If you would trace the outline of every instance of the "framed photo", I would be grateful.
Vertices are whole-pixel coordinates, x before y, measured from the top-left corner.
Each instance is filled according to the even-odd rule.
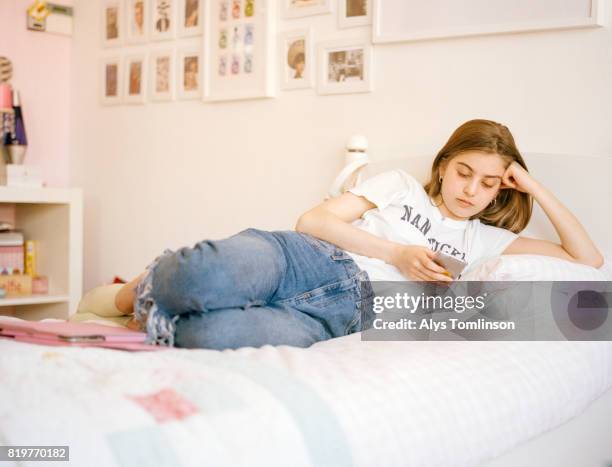
[[[365,26],[372,24],[372,0],[339,0],[338,21],[338,28],[345,28]]]
[[[105,105],[117,105],[121,103],[122,95],[122,81],[121,60],[119,56],[115,56],[113,57],[106,57],[101,60],[100,69],[100,91],[101,103]]]
[[[143,104],[145,101],[147,80],[146,79],[146,58],[145,54],[139,54],[135,55],[130,55],[125,57],[125,73],[124,96],[123,101],[126,103],[137,104]]]
[[[193,99],[202,97],[204,87],[202,81],[203,72],[201,48],[198,46],[192,46],[188,47],[184,47],[178,50],[177,58],[178,74],[178,97],[182,99]]]
[[[122,0],[103,0],[102,3],[102,42],[105,47],[115,47],[121,45],[123,40],[123,25],[122,16],[123,18],[122,4]]]
[[[150,6],[151,8],[150,23],[151,31],[150,36],[152,40],[166,40],[173,39],[176,34],[176,13],[178,0],[151,0]]]
[[[332,0],[281,0],[284,5],[284,12],[283,16],[286,18],[294,18],[314,15],[332,13]]]
[[[129,44],[135,44],[147,42],[148,37],[148,24],[149,26],[148,15],[149,3],[145,0],[126,0],[126,16],[127,20],[126,29],[126,42]]]
[[[321,43],[318,49],[319,60],[318,67],[318,94],[327,94],[369,92],[373,89],[371,75],[372,71],[371,60],[372,55],[371,46],[366,40],[343,40]]]
[[[201,35],[203,30],[204,14],[205,10],[204,5],[205,0],[180,0],[178,20],[179,36],[183,37],[187,37]]]
[[[207,57],[209,77],[208,83],[210,88],[209,100],[218,101],[271,97],[275,95],[275,77],[274,60],[277,53],[274,28],[274,20],[276,16],[276,0],[213,0],[210,9],[210,27],[209,31],[210,47],[203,48],[210,51]]]
[[[279,37],[279,55],[280,83],[282,89],[295,89],[312,88],[314,80],[313,78],[314,66],[313,55],[312,50],[313,46],[312,33],[310,29],[300,29],[282,33]]]
[[[151,52],[149,59],[149,88],[150,90],[149,95],[151,100],[156,101],[172,101],[175,97],[175,54],[173,49],[161,49]]]

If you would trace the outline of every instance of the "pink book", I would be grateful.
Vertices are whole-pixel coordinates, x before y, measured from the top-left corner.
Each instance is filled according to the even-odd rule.
[[[85,323],[62,321],[36,322],[32,321],[0,320],[0,337],[10,338],[19,341],[46,345],[102,347],[130,350],[163,350],[164,346],[145,344],[146,333],[124,328],[91,323]]]

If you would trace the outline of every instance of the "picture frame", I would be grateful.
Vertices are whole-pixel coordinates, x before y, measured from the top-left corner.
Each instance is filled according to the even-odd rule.
[[[150,37],[152,41],[170,40],[176,38],[176,19],[177,5],[180,0],[150,0]]]
[[[126,44],[139,44],[146,43],[148,39],[149,21],[149,8],[150,2],[146,0],[126,0],[125,6],[126,18]]]
[[[372,47],[367,39],[348,39],[324,42],[318,44],[317,90],[320,95],[352,93],[371,92],[373,87],[372,72]]]
[[[198,99],[203,96],[205,87],[203,81],[204,74],[202,58],[202,48],[198,45],[182,46],[177,51],[177,96],[181,99]]]
[[[275,25],[277,0],[215,0],[209,4],[209,30],[204,39],[209,41],[210,47],[203,48],[209,52],[206,57],[209,92],[206,100],[219,101],[273,97],[276,92],[276,74],[275,61],[277,53]]]
[[[100,102],[104,105],[117,105],[121,103],[122,99],[122,90],[123,86],[122,77],[122,64],[120,56],[109,56],[101,58],[100,62]]]
[[[206,9],[204,5],[206,0],[179,0],[178,29],[178,33],[179,37],[189,37],[198,36],[202,34],[206,18],[204,16]]]
[[[305,28],[282,32],[279,36],[279,59],[280,83],[281,89],[287,90],[312,88],[314,84],[314,77],[315,63],[313,49],[313,36],[311,28]]]
[[[603,0],[514,0],[510,2],[503,0],[467,0],[463,2],[452,0],[440,0],[436,2],[423,2],[419,0],[404,0],[395,2],[380,0],[373,0],[372,42],[377,43],[389,43],[476,36],[495,34],[564,29],[591,28],[605,26],[606,16]],[[437,14],[444,10],[444,15]]]
[[[372,24],[372,0],[338,0],[338,28],[347,28],[367,26]]]
[[[150,100],[159,102],[175,100],[176,78],[176,66],[175,58],[176,54],[174,49],[170,48],[158,49],[151,52],[149,56],[149,96]]]
[[[102,24],[101,29],[102,43],[104,47],[117,47],[122,45],[124,32],[123,23],[123,4],[122,0],[102,0],[101,5],[101,18]]]
[[[332,4],[332,0],[281,0],[283,3],[283,17],[288,19],[324,14],[332,13],[333,9]]]
[[[145,53],[127,55],[124,59],[124,75],[123,102],[129,104],[145,104],[147,88],[147,64],[146,55]]]

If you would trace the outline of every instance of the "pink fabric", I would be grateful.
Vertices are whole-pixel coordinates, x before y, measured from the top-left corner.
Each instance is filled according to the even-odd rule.
[[[167,388],[152,394],[141,396],[127,396],[141,406],[154,417],[158,423],[175,420],[181,420],[199,412],[198,408],[171,388]]]

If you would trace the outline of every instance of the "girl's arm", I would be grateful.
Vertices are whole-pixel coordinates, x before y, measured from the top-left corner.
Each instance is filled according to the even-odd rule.
[[[302,233],[306,233],[329,242],[357,254],[380,259],[391,264],[393,259],[394,250],[397,244],[377,236],[351,225],[353,221],[361,217],[363,213],[377,206],[361,196],[347,192],[338,197],[329,199],[303,214],[298,220],[295,230]]]
[[[341,248],[363,256],[379,259],[398,268],[403,275],[410,279],[430,281],[451,281],[452,279],[445,275],[445,269],[433,261],[434,251],[426,247],[414,245],[404,245],[387,240],[351,225],[354,220],[360,218],[362,214],[377,206],[363,197],[347,192],[338,197],[327,200],[319,205],[303,214],[299,219],[294,230],[325,240]]]
[[[560,245],[553,242],[526,237],[519,237],[506,248],[502,254],[537,254],[555,257],[599,268],[603,263],[603,257],[577,218],[546,188],[538,182],[521,166],[514,161],[506,171],[503,178],[502,189],[514,189],[531,194],[542,208],[554,227],[561,241]]]

